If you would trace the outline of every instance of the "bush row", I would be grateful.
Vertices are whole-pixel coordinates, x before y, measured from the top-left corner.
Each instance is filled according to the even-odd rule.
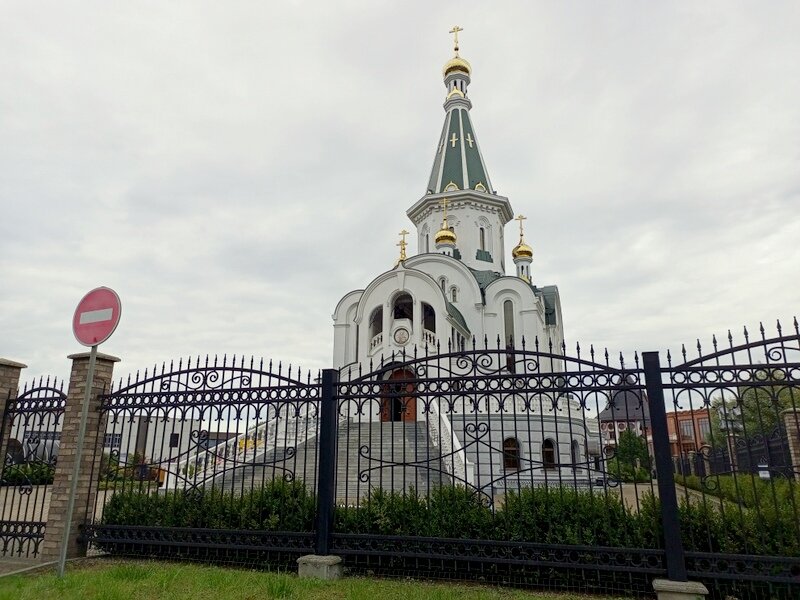
[[[651,495],[645,497],[637,511],[630,510],[614,495],[598,492],[534,488],[507,495],[502,505],[493,511],[474,493],[459,487],[440,487],[432,490],[427,497],[413,493],[399,494],[376,491],[358,507],[337,507],[335,514],[335,531],[342,533],[437,537],[620,547],[661,548],[661,523],[659,502]],[[211,491],[145,493],[136,491],[115,493],[106,504],[103,517],[104,524],[308,532],[314,530],[315,500],[302,483],[276,481],[241,495]],[[683,502],[680,508],[684,548],[692,551],[800,556],[796,527],[774,515],[769,520],[752,510],[720,511],[718,505]]]
[[[782,477],[773,477],[769,479],[761,479],[757,474],[745,473],[739,473],[735,475],[712,475],[704,479],[697,476],[676,476],[676,480],[683,483],[687,487],[740,504],[748,508],[767,510],[771,507],[796,507],[800,511],[800,485],[793,480]]]
[[[22,485],[41,485],[52,484],[54,479],[55,467],[51,464],[34,462],[10,465],[5,468],[1,485],[7,485],[11,486]]]

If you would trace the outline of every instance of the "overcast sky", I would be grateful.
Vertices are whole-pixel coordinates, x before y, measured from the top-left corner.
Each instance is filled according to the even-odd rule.
[[[101,351],[122,357],[117,376],[169,359],[207,353],[253,354],[315,369],[331,365],[333,309],[340,298],[394,265],[398,230],[411,226],[404,212],[424,193],[444,115],[441,66],[451,55],[450,27],[461,25],[461,53],[473,65],[472,117],[493,184],[527,220],[527,239],[534,249],[533,282],[560,287],[567,342],[606,346],[613,352],[675,348],[746,326],[792,320],[800,299],[800,2],[262,2],[54,2],[3,1],[0,19],[0,356],[29,364],[22,377],[69,374],[68,354],[82,350],[71,334],[71,316],[82,294],[101,284],[117,289],[123,301],[122,323]]]

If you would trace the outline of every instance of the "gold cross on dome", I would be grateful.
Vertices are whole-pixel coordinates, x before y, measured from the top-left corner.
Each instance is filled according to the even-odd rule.
[[[448,200],[445,196],[440,202],[441,205],[443,210],[444,216],[444,220],[446,223],[447,215],[447,210]]]
[[[515,220],[519,221],[520,232],[520,236],[521,240],[523,236],[523,224],[522,222],[528,218],[523,216],[524,215],[520,215],[515,218]]]
[[[473,147],[474,139],[472,138],[470,133],[467,133],[466,139],[469,144],[470,148],[472,148]]]
[[[401,239],[396,245],[400,247],[400,256],[397,263],[404,261],[407,257],[406,253],[406,249],[407,243],[404,237],[410,233],[404,229],[397,235],[401,235]]]
[[[454,51],[457,57],[459,51],[458,38],[458,33],[464,30],[456,24],[449,32],[454,35]]]
[[[449,140],[451,143],[451,147],[455,147],[456,143],[458,140],[458,139],[455,132],[453,132],[452,135],[451,139]]]

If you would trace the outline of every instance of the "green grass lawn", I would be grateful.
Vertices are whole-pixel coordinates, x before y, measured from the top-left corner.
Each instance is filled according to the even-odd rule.
[[[0,600],[44,600],[48,599],[71,600],[142,600],[155,598],[205,600],[247,599],[336,600],[398,600],[402,599],[469,600],[565,600],[588,597],[578,595],[535,593],[511,589],[454,583],[436,583],[406,580],[369,579],[352,577],[333,582],[299,579],[294,575],[192,564],[98,559],[70,565],[65,578],[61,581],[52,572],[41,572],[0,578]]]

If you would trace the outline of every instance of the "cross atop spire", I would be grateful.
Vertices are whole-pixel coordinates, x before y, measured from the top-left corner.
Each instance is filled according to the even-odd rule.
[[[398,264],[403,261],[407,259],[406,249],[407,245],[405,238],[405,236],[409,234],[408,230],[403,229],[397,234],[401,236],[401,239],[396,245],[400,247],[400,255],[398,260]]]
[[[443,210],[443,216],[442,227],[443,229],[447,229],[448,225],[447,224],[447,210],[448,200],[445,196],[440,202],[441,205]]]
[[[458,56],[459,49],[458,38],[458,33],[464,30],[456,24],[449,32],[454,35],[454,50],[455,56]]]

